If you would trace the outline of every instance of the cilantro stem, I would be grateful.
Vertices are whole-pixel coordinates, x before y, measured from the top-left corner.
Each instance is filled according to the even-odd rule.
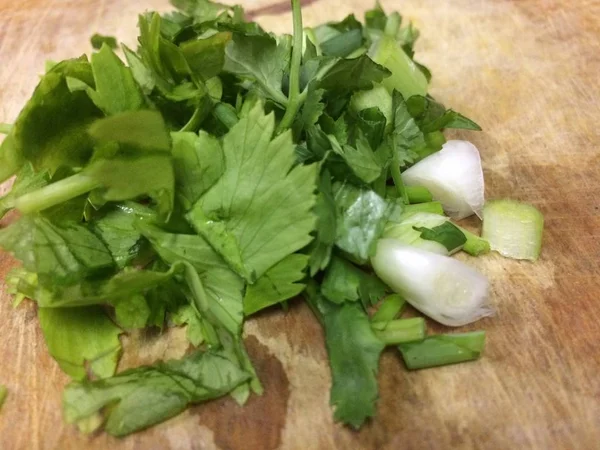
[[[402,179],[400,169],[398,154],[395,150],[392,159],[392,163],[390,169],[392,177],[400,198],[403,200],[405,204],[409,204],[409,198]]]
[[[485,342],[485,331],[476,331],[467,333],[457,334],[436,335],[428,337],[421,342],[407,343],[402,344],[398,347],[402,355],[407,368],[412,370],[463,362],[477,359],[480,355],[484,348]]]
[[[424,340],[426,333],[426,328],[424,319],[420,317],[415,318],[394,320],[391,320],[383,330],[374,329],[373,331],[377,338],[379,339],[387,345],[396,345],[404,343],[419,341]]]
[[[96,181],[96,180],[84,174],[79,173],[69,177],[48,185],[40,189],[22,196],[15,200],[14,207],[24,214],[28,214],[46,209],[74,198],[84,194],[102,185]]]
[[[282,132],[287,129],[290,128],[301,104],[299,100],[300,92],[299,86],[300,84],[300,67],[302,58],[303,36],[302,15],[300,5],[300,0],[291,0],[293,19],[293,43],[290,67],[290,79],[288,101],[286,111],[278,127],[278,132]]]

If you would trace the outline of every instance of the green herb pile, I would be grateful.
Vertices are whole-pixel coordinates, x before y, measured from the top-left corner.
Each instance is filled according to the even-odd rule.
[[[303,30],[298,0],[293,0],[294,35],[274,35],[245,20],[243,10],[202,0],[172,0],[177,11],[169,14],[145,13],[139,17],[138,50],[122,46],[125,62],[116,55],[114,38],[94,35],[95,54],[50,64],[32,96],[5,137],[0,152],[0,181],[17,174],[13,189],[0,200],[0,216],[15,208],[21,217],[0,231],[0,245],[23,263],[5,281],[19,301],[25,297],[37,302],[41,327],[50,353],[73,380],[64,390],[65,419],[88,432],[102,426],[111,435],[122,436],[172,417],[190,405],[230,394],[242,405],[252,393],[261,395],[262,386],[245,351],[242,336],[244,319],[270,306],[280,307],[301,293],[323,325],[333,378],[331,402],[336,420],[357,428],[376,412],[378,360],[385,345],[400,345],[408,366],[416,368],[477,358],[484,342],[482,333],[425,338],[423,318],[396,320],[405,302],[374,275],[368,264],[387,223],[407,211],[442,212],[426,189],[403,186],[401,171],[442,148],[446,128],[480,129],[474,122],[445,107],[426,94],[430,72],[412,58],[418,32],[410,25],[402,26],[398,13],[388,15],[378,6],[366,13],[363,24],[352,15],[342,20]],[[182,358],[115,374],[121,352],[120,335],[134,329],[184,326],[194,351]],[[422,237],[455,248],[466,240],[449,222],[434,228],[419,228]]]

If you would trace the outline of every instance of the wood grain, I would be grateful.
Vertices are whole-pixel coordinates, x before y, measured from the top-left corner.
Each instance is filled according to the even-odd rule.
[[[482,123],[485,132],[455,135],[472,140],[483,153],[488,198],[508,196],[537,204],[546,216],[545,244],[541,260],[535,264],[506,260],[495,255],[468,261],[491,277],[498,315],[466,329],[484,328],[489,332],[486,354],[479,362],[419,372],[406,372],[394,351],[385,352],[380,369],[381,396],[378,417],[357,433],[333,423],[328,401],[330,379],[321,331],[308,310],[297,303],[286,313],[271,310],[247,322],[248,347],[266,387],[265,396],[252,398],[243,409],[227,398],[193,408],[176,418],[147,431],[119,440],[101,434],[85,437],[63,423],[59,407],[61,391],[67,380],[46,352],[32,304],[12,309],[10,297],[0,288],[0,382],[8,386],[9,396],[0,415],[0,449],[297,449],[445,449],[449,448],[480,449],[531,448],[542,449],[594,449],[600,446],[600,311],[600,199],[600,83],[600,1],[534,0],[383,1],[387,9],[399,9],[423,31],[417,54],[433,71],[432,95]],[[136,15],[142,8],[168,10],[166,1],[92,0],[0,0],[0,122],[11,122],[33,89],[45,59],[60,59],[90,51],[86,37],[95,32],[118,35],[127,43],[134,43]],[[126,351],[121,367],[183,354],[187,344],[178,330],[169,336],[130,335],[125,339]],[[321,0],[308,5],[304,12],[307,25],[360,12],[371,6],[370,1]],[[279,32],[291,29],[290,14],[266,0],[244,1],[265,27]],[[0,256],[0,279],[14,263],[7,255]]]

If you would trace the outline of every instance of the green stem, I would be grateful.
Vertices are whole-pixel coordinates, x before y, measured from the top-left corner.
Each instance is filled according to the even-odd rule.
[[[384,30],[384,34],[391,37],[396,38],[400,27],[402,18],[396,11],[388,16]]]
[[[315,47],[316,53],[318,57],[322,56],[322,51],[320,45],[312,28],[305,28],[304,32],[310,41]]]
[[[403,213],[426,212],[435,214],[444,215],[443,207],[440,202],[435,201],[431,202],[422,203],[406,205],[403,210]]]
[[[101,186],[95,179],[84,174],[80,173],[53,183],[33,192],[24,195],[16,199],[13,206],[23,214],[27,214],[43,210],[77,197]]]
[[[470,333],[438,335],[428,337],[420,342],[400,344],[398,348],[401,352],[407,368],[412,370],[463,362],[477,359],[483,351],[485,343],[485,331],[468,332]]]
[[[384,168],[380,177],[373,182],[373,190],[379,195],[383,198],[387,197],[386,196],[387,185],[386,187],[386,185],[388,177],[388,172],[387,168]]]
[[[463,246],[462,250],[469,254],[473,256],[478,256],[484,254],[489,253],[491,249],[488,241],[476,235],[461,227],[457,226],[460,230],[465,236],[467,240]]]
[[[218,103],[213,110],[212,114],[216,119],[224,125],[227,129],[231,129],[239,120],[235,110],[232,106],[226,103]]]
[[[426,333],[426,328],[424,319],[420,317],[415,318],[394,320],[391,320],[383,330],[373,329],[374,333],[377,337],[379,339],[387,345],[395,345],[424,340]]]
[[[409,204],[409,198],[403,182],[402,180],[398,155],[396,151],[394,151],[392,162],[390,169],[392,177],[400,198],[404,201],[405,204]]]
[[[398,294],[393,294],[386,297],[377,311],[371,318],[372,326],[377,329],[383,330],[389,322],[395,319],[402,312],[406,305],[406,301]],[[380,324],[382,325],[375,325]]]
[[[293,19],[293,43],[290,67],[290,78],[288,102],[285,114],[280,123],[278,128],[278,132],[282,132],[291,127],[291,126],[300,106],[299,98],[300,92],[299,86],[300,84],[300,68],[302,57],[303,35],[302,18],[300,0],[291,0]]]
[[[405,186],[405,188],[410,204],[414,204],[432,202],[433,198],[431,192],[427,188],[420,186]]]

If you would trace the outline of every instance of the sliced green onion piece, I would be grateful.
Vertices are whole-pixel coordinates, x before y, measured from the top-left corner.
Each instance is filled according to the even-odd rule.
[[[484,179],[479,151],[474,145],[467,141],[451,140],[445,143],[440,151],[425,158],[403,172],[402,176],[405,186],[425,186],[430,190],[434,198],[442,203],[447,214],[454,219],[458,220],[469,216],[474,213],[481,217],[481,212],[484,202]]]
[[[540,255],[544,222],[543,215],[534,206],[513,200],[503,199],[487,202],[484,207],[482,237],[489,241],[491,248],[506,257],[517,259],[537,260]]]
[[[486,240],[472,233],[461,227],[458,227],[463,233],[467,239],[463,246],[462,250],[469,254],[473,256],[477,256],[491,252],[490,251],[490,243]]]
[[[455,259],[402,244],[393,239],[384,238],[378,241],[376,255],[370,259],[376,275],[395,292],[400,294],[414,307],[438,322],[450,326],[461,326],[494,314],[488,298],[489,282],[485,277],[465,264]]]
[[[371,319],[372,325],[375,327],[381,326],[381,328],[376,329],[384,329],[388,322],[393,320],[402,313],[406,305],[406,301],[398,294],[392,294],[386,297],[385,297],[380,307]]]
[[[404,206],[403,213],[426,212],[435,214],[444,215],[443,207],[441,203],[437,201],[422,203],[406,205]]]
[[[485,331],[477,331],[467,333],[438,335],[430,336],[420,342],[399,344],[399,348],[407,368],[411,370],[420,369],[474,360],[478,358],[484,349],[485,341]]]
[[[422,186],[404,186],[409,200],[409,203],[414,204],[432,202],[433,198],[431,192],[426,188]]]
[[[444,255],[449,255],[451,251],[439,241],[423,238],[423,230],[428,230],[449,223],[449,219],[441,215],[430,213],[418,212],[416,213],[402,214],[399,222],[391,222],[386,226],[383,237],[393,239],[403,244],[408,245],[432,252]],[[465,240],[465,238],[457,228],[456,232],[462,237],[462,242],[457,246],[461,247]]]
[[[373,329],[375,336],[387,345],[395,345],[424,340],[426,333],[426,328],[424,319],[420,317],[415,318],[394,320],[391,320],[383,330]]]

